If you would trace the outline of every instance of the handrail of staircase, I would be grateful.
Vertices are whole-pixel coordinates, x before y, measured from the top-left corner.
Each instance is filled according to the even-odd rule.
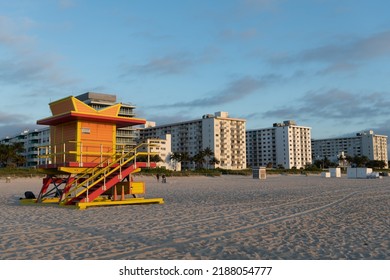
[[[108,172],[106,173],[104,172],[108,169],[110,169],[111,165],[108,166],[102,169],[101,172],[97,172],[94,176],[89,177],[88,179],[84,181],[80,184],[76,186],[76,188],[68,192],[74,192],[80,189],[82,189],[73,197],[77,197],[90,189],[98,183],[105,179],[103,178],[105,177],[98,178],[98,179],[94,181],[92,180],[99,176],[98,175],[105,173],[105,176],[108,176],[115,172],[119,169],[123,167],[121,166],[124,165],[136,158],[139,155],[146,155],[151,153],[142,152],[138,152],[134,155],[133,155],[123,162],[117,166],[113,168]],[[91,184],[86,184],[90,181],[93,181],[93,182]],[[122,157],[118,159],[126,158],[126,156]]]
[[[76,177],[81,178],[83,178],[90,174],[93,174],[84,181],[82,182],[77,184],[75,188],[71,189],[69,189],[68,193],[77,191],[79,189],[83,187],[84,187],[83,191],[80,192],[75,195],[77,196],[81,194],[94,185],[95,184],[88,185],[88,183],[109,169],[119,161],[122,157],[127,156],[132,152],[136,150],[138,146],[137,147],[131,150],[127,153],[118,158],[110,163],[109,164],[109,159],[107,159],[97,165],[97,166],[89,168],[84,172],[76,175]],[[94,183],[98,183],[102,180],[98,180]],[[113,153],[114,156],[118,154],[119,153]],[[106,163],[108,164],[104,167],[103,167]],[[86,188],[84,185],[87,184]],[[66,199],[65,195],[63,198]],[[97,171],[99,172],[94,172]]]
[[[105,178],[103,177],[93,182],[98,176],[104,173],[106,177],[107,176],[118,170],[121,167],[134,159],[136,160],[137,155],[144,154],[154,154],[156,153],[144,152],[137,152],[137,150],[143,146],[152,146],[147,143],[143,143],[128,152],[123,154],[118,158],[112,162],[108,164],[105,167],[101,168],[101,164],[93,168],[87,173],[83,173],[78,175],[77,177],[83,177],[87,175],[92,173],[92,176],[89,177],[84,181],[76,185],[76,188],[70,189],[68,193],[77,191],[83,189],[75,195],[76,197],[80,195]],[[118,163],[121,163],[113,169],[110,168]],[[122,162],[121,161],[129,156],[129,158]],[[95,169],[99,171],[95,173],[93,172]],[[105,173],[108,170],[111,170],[107,173]],[[66,196],[63,197],[66,198]],[[88,184],[91,183],[93,184]]]

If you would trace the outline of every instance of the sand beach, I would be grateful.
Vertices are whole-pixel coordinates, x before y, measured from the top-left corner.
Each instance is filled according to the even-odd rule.
[[[292,176],[273,175],[264,180],[257,180],[252,177],[226,175],[219,177],[169,177],[166,184],[158,183],[154,177],[139,176],[135,179],[146,181],[146,197],[163,197],[166,204],[137,205],[89,208],[84,211],[61,207],[20,205],[19,200],[28,189],[38,194],[42,178],[13,178],[9,183],[2,177],[0,183],[0,260],[121,260],[125,259],[142,260],[150,259],[167,260],[224,260],[228,259],[255,260],[390,260],[390,178],[372,179],[322,178],[316,175],[304,176],[298,175]]]

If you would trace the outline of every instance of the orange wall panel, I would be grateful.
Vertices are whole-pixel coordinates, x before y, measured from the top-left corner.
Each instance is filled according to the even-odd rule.
[[[53,116],[76,110],[75,109],[71,98],[67,98],[51,103],[50,104],[50,108],[52,112]]]
[[[94,122],[82,121],[80,124],[80,141],[84,144],[82,145],[83,157],[83,162],[100,162],[100,152],[113,154],[115,151],[115,136],[116,132],[115,125],[111,124],[98,123]],[[103,159],[105,159],[110,156],[104,156]]]

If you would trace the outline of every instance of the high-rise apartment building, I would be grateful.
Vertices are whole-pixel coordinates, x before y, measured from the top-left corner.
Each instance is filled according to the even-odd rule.
[[[209,148],[214,152],[214,156],[219,160],[219,164],[214,164],[210,166],[214,168],[235,169],[242,169],[246,168],[246,143],[245,136],[246,120],[234,118],[230,118],[227,112],[216,112],[214,115],[210,114],[205,115],[200,119],[171,124],[145,128],[140,131],[140,136],[145,139],[150,138],[162,138],[167,134],[171,134],[172,148],[172,152],[188,153],[190,157],[195,156],[201,150]],[[182,168],[190,168],[195,167],[190,163],[186,163],[182,162]]]
[[[303,168],[312,162],[311,145],[311,127],[298,126],[294,121],[290,120],[282,123],[276,123],[270,128],[248,130],[246,133],[246,143],[247,163],[248,167],[270,166],[277,167],[282,167],[287,169],[296,168]]]
[[[21,155],[25,157],[26,161],[25,162],[24,167],[35,167],[38,165],[39,159],[38,155],[39,151],[38,147],[43,146],[49,144],[50,134],[49,128],[43,128],[45,129],[26,130],[17,135],[10,137],[6,137],[0,140],[0,143],[3,144],[22,143],[24,147],[24,151]]]
[[[383,135],[377,135],[371,130],[360,133],[357,133],[356,136],[312,140],[313,160],[320,160],[326,158],[333,161],[336,161],[340,155],[359,156],[367,156],[371,160],[384,161],[387,169],[388,165],[387,136]]]

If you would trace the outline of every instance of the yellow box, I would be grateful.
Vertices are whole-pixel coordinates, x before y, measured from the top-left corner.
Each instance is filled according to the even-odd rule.
[[[133,182],[131,183],[130,194],[144,194],[145,192],[145,183],[143,182]]]
[[[124,193],[127,194],[144,194],[145,192],[145,183],[143,182],[121,182],[116,184],[116,192],[119,196],[122,192],[122,186],[124,189]]]

